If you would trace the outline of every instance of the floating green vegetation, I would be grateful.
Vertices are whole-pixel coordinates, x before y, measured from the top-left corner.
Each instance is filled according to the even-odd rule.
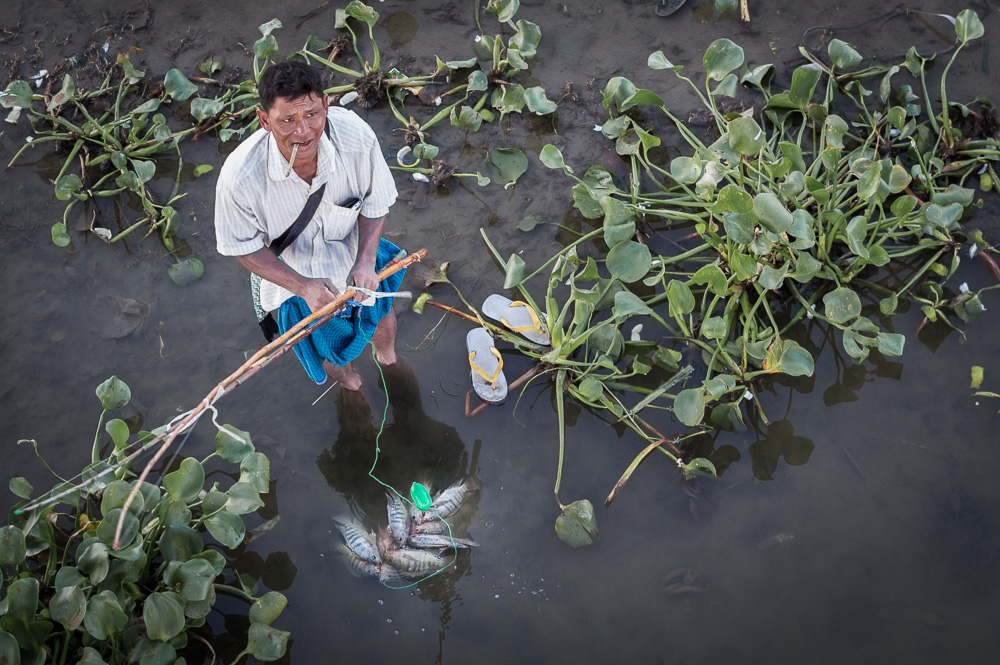
[[[599,223],[530,274],[516,252],[507,259],[487,240],[489,248],[505,273],[505,288],[518,288],[526,301],[547,316],[552,347],[537,347],[497,330],[554,376],[560,435],[556,498],[563,512],[556,530],[570,544],[587,544],[593,512],[558,501],[565,441],[563,400],[570,398],[632,429],[650,444],[636,457],[606,501],[610,502],[646,456],[657,449],[674,459],[685,474],[717,474],[713,462],[684,453],[679,442],[710,429],[745,429],[744,404],[752,404],[761,422],[769,423],[757,395],[763,379],[778,374],[794,377],[814,375],[814,359],[797,324],[815,318],[840,332],[845,352],[860,363],[874,350],[885,356],[901,356],[906,338],[889,327],[889,319],[906,299],[918,303],[928,321],[969,320],[983,309],[981,292],[950,293],[944,285],[960,266],[962,249],[970,244],[959,223],[974,204],[974,182],[989,191],[1000,155],[997,115],[986,101],[970,106],[947,101],[946,77],[961,49],[984,33],[976,13],[966,9],[954,19],[957,44],[941,76],[940,110],[933,110],[925,74],[935,56],[922,57],[912,48],[900,65],[860,67],[864,58],[848,43],[833,39],[825,57],[801,49],[808,63],[793,70],[788,90],[773,91],[774,65],[747,66],[742,48],[728,39],[715,40],[703,54],[704,79],[701,87],[658,51],[648,57],[649,68],[670,71],[696,91],[716,132],[708,141],[673,114],[657,94],[616,76],[604,88],[603,104],[611,116],[599,129],[629,165],[624,177],[600,163],[579,176],[553,144],[543,147],[540,161],[573,180],[572,201],[582,216]],[[641,418],[647,409],[667,409],[691,432],[665,437]],[[669,158],[657,131],[677,132],[691,154]],[[548,270],[545,294],[539,305],[527,290],[528,281]],[[726,113],[742,87],[751,91],[752,104]],[[702,366],[682,362],[682,350],[695,350]],[[970,251],[994,252],[979,236]],[[910,73],[917,83],[894,84],[894,77]]]
[[[220,592],[246,600],[249,606],[248,646],[233,662],[250,653],[259,661],[272,661],[284,656],[289,634],[272,626],[288,602],[282,594],[272,591],[255,598],[255,580],[235,572],[226,556],[207,546],[213,539],[229,550],[243,543],[246,531],[242,516],[264,505],[259,495],[269,490],[270,474],[268,457],[255,450],[248,433],[227,425],[219,428],[214,451],[203,459],[186,458],[157,485],[144,481],[124,518],[120,548],[113,547],[116,527],[135,482],[130,463],[157,442],[163,429],[143,433],[117,417],[102,425],[106,413],[126,406],[132,396],[127,384],[112,376],[95,391],[103,407],[94,442],[92,462],[77,479],[64,479],[52,472],[59,482],[50,492],[38,496],[26,478],[14,477],[9,490],[21,499],[8,513],[7,526],[0,527],[0,583],[6,593],[0,608],[0,662],[42,665],[47,662],[116,663],[174,663],[193,658],[198,662],[216,659],[206,621]],[[223,491],[217,482],[206,485],[206,465],[216,457],[238,468],[239,479]],[[36,441],[23,442],[39,452]]]
[[[256,81],[279,49],[275,33],[282,25],[276,18],[260,26],[261,37],[253,44],[253,79],[229,83],[217,77],[225,66],[219,58],[209,58],[199,66],[204,77],[189,77],[176,68],[168,71],[161,82],[152,82],[122,53],[96,90],[80,90],[69,73],[64,76],[61,89],[54,96],[34,94],[27,81],[12,81],[0,95],[0,106],[13,110],[7,119],[14,123],[25,114],[36,134],[12,157],[11,166],[26,152],[46,143],[68,148],[68,153],[54,181],[55,196],[67,203],[61,219],[50,228],[53,242],[61,247],[71,244],[68,221],[76,205],[83,205],[88,230],[106,242],[116,242],[139,230],[157,235],[176,261],[169,274],[177,284],[188,284],[202,276],[203,266],[177,238],[182,217],[177,210],[183,166],[181,142],[215,132],[225,142],[258,128]],[[477,132],[481,125],[524,110],[544,115],[557,109],[541,87],[524,88],[516,79],[535,55],[542,36],[538,26],[524,19],[513,20],[519,4],[516,0],[493,1],[486,7],[512,35],[508,39],[483,33],[475,37],[469,59],[443,61],[437,57],[433,71],[412,77],[395,67],[382,71],[381,53],[372,30],[380,15],[371,7],[355,0],[336,12],[336,37],[330,40],[311,35],[301,50],[287,56],[306,60],[329,69],[339,81],[327,90],[345,105],[354,101],[366,109],[385,101],[406,132],[407,146],[398,152],[395,168],[441,185],[456,177],[475,178],[479,185],[489,185],[491,176],[510,187],[527,168],[527,158],[518,147],[495,147],[481,172],[459,173],[439,157],[439,147],[430,142],[429,130],[443,120],[460,129]],[[119,220],[105,220],[106,211],[101,202],[120,197],[137,202],[143,213],[123,225]],[[165,198],[154,193],[152,180],[167,169],[166,156],[176,160],[173,188]],[[340,64],[335,60],[352,55],[364,65],[359,71]],[[195,178],[211,170],[213,165],[202,164],[193,168]],[[420,120],[428,105],[435,111],[428,119]],[[422,110],[407,110],[407,102],[421,105]],[[362,55],[363,50],[372,54],[371,65]],[[357,25],[367,28],[359,39]]]

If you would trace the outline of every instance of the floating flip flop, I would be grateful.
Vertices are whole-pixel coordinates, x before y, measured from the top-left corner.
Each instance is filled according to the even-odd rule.
[[[470,331],[467,336],[467,345],[473,388],[478,396],[483,400],[490,403],[499,403],[506,398],[508,391],[507,381],[502,372],[503,366],[502,356],[493,344],[493,338],[485,328],[480,327]]]
[[[545,324],[530,306],[521,301],[512,301],[498,294],[493,294],[488,297],[483,305],[483,313],[493,319],[498,321],[510,330],[520,334],[529,340],[540,345],[547,346],[551,344],[551,338]]]

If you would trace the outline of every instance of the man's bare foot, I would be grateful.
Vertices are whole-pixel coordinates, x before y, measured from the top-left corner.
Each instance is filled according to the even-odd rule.
[[[347,390],[356,391],[360,389],[363,382],[361,376],[354,371],[350,363],[343,366],[339,366],[334,364],[328,360],[324,360],[323,366],[329,377],[338,382]]]
[[[376,361],[381,365],[394,365],[397,361],[397,356],[395,350],[395,344],[397,332],[397,322],[395,314],[391,311],[381,319],[371,341],[374,348]]]

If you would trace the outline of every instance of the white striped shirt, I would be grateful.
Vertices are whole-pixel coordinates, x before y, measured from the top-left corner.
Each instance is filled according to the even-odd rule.
[[[355,263],[358,247],[357,211],[338,205],[353,197],[365,199],[359,213],[371,220],[386,216],[398,194],[373,129],[352,111],[337,107],[329,107],[327,122],[333,136],[333,142],[324,134],[319,143],[317,174],[309,185],[293,171],[286,176],[287,164],[270,132],[260,129],[241,143],[226,160],[220,171],[216,189],[215,222],[218,252],[227,256],[239,256],[253,253],[268,245],[294,223],[310,194],[326,182],[327,186],[315,215],[296,240],[282,252],[280,260],[306,278],[327,278],[339,290],[344,290],[349,272]],[[263,279],[261,285],[261,305],[266,311],[274,310],[293,293]]]

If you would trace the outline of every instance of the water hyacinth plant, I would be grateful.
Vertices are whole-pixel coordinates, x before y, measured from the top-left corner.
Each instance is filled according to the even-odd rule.
[[[200,65],[202,77],[189,77],[175,68],[155,82],[133,66],[128,55],[120,53],[95,90],[83,91],[67,73],[57,94],[35,94],[26,80],[12,81],[0,95],[0,106],[10,109],[9,123],[25,116],[36,135],[13,156],[10,166],[28,151],[49,143],[69,151],[53,182],[56,198],[67,202],[62,218],[51,227],[52,242],[60,246],[70,245],[69,218],[78,205],[83,207],[88,231],[107,242],[116,242],[141,229],[157,235],[176,261],[169,274],[181,286],[193,282],[203,274],[203,265],[176,236],[182,219],[176,207],[185,194],[179,192],[183,165],[182,142],[215,131],[223,142],[240,138],[259,127],[254,113],[258,100],[255,84],[270,61],[280,54],[275,32],[283,26],[277,18],[258,27],[262,36],[253,43],[253,79],[231,83],[217,77],[225,64],[211,57]],[[437,60],[433,72],[410,76],[393,67],[383,72],[380,51],[372,30],[380,15],[371,7],[356,0],[337,10],[334,40],[310,36],[302,50],[289,55],[329,69],[339,80],[326,91],[368,109],[385,100],[394,116],[406,131],[408,146],[398,152],[395,168],[444,186],[451,177],[470,177],[485,187],[493,178],[511,186],[527,167],[527,158],[518,147],[495,148],[481,172],[459,173],[439,157],[439,148],[429,141],[429,129],[446,119],[456,128],[477,132],[481,124],[525,109],[544,116],[557,108],[540,86],[526,89],[515,79],[535,53],[542,36],[537,24],[515,18],[518,0],[493,1],[487,7],[513,35],[505,42],[501,36],[479,35],[471,46],[474,53],[466,60]],[[135,221],[109,220],[103,203],[122,197],[138,204],[142,212]],[[152,178],[164,172],[163,155],[176,156],[176,170],[169,196],[157,196]],[[406,108],[407,100],[419,100],[435,109],[431,117],[421,121]],[[356,25],[365,25],[372,63],[364,59]],[[361,71],[340,64],[335,60],[353,54],[363,66]],[[212,169],[211,164],[194,167],[196,178]],[[466,83],[454,83],[453,78],[468,70]],[[215,96],[201,96],[203,89],[216,91]]]
[[[913,48],[901,65],[860,67],[864,59],[850,44],[834,39],[823,56],[801,49],[808,63],[793,70],[787,90],[774,91],[774,65],[747,66],[742,48],[727,38],[714,41],[703,54],[703,83],[697,84],[659,51],[648,57],[649,68],[669,71],[690,85],[703,103],[715,134],[708,140],[674,114],[660,96],[617,76],[604,87],[603,102],[611,117],[599,128],[628,166],[620,173],[600,163],[579,176],[553,144],[541,149],[540,161],[571,178],[573,207],[597,225],[529,275],[516,252],[507,259],[487,240],[489,248],[505,273],[505,288],[518,288],[525,300],[547,315],[552,337],[551,349],[515,343],[554,375],[561,444],[556,500],[562,468],[564,394],[632,429],[649,443],[628,468],[608,498],[609,504],[643,459],[657,448],[675,460],[686,474],[716,474],[713,462],[686,454],[676,444],[708,428],[745,429],[744,404],[755,404],[755,419],[769,423],[757,396],[761,381],[770,375],[812,376],[815,364],[798,324],[812,318],[840,332],[843,349],[858,363],[875,350],[885,356],[901,356],[906,337],[885,327],[904,300],[919,302],[927,321],[971,318],[983,309],[981,291],[948,295],[945,284],[958,268],[963,248],[970,246],[959,222],[974,203],[973,182],[990,189],[1000,151],[997,117],[991,106],[948,103],[945,90],[947,71],[964,45],[984,34],[976,13],[966,9],[954,19],[957,46],[942,76],[940,110],[932,108],[924,71],[933,57],[919,57]],[[667,408],[691,433],[666,438],[640,417],[640,411]],[[668,159],[657,131],[676,131],[691,153]],[[538,306],[525,286],[527,281],[549,269],[544,299]],[[993,268],[992,249],[978,237],[970,244]],[[893,78],[906,72],[916,77],[921,95],[908,83],[896,86]],[[681,363],[682,351],[696,349],[702,367]]]
[[[492,0],[485,8],[514,33],[505,41],[501,35],[492,36],[483,32],[475,37],[473,55],[469,59],[444,61],[437,57],[435,71],[420,75],[409,75],[395,68],[380,72],[381,55],[371,29],[380,16],[370,7],[355,0],[337,12],[336,28],[347,30],[349,41],[343,32],[330,41],[312,35],[299,53],[309,61],[333,70],[334,76],[347,81],[333,86],[327,92],[342,95],[341,103],[357,102],[361,107],[370,108],[385,98],[396,120],[406,129],[406,147],[398,151],[395,169],[409,172],[443,186],[450,177],[475,178],[480,186],[489,185],[491,178],[483,173],[458,173],[439,157],[439,147],[430,142],[430,129],[447,119],[451,126],[475,132],[486,122],[525,110],[542,116],[552,113],[558,108],[539,85],[525,89],[516,79],[535,56],[541,39],[541,30],[536,24],[523,19],[513,20],[520,3],[516,0]],[[507,164],[512,159],[491,157],[484,169],[509,187],[526,169],[527,159],[519,148],[498,148],[499,154],[509,154],[525,168]],[[349,19],[365,24],[373,60],[371,66],[362,56],[362,47]],[[407,100],[439,108],[429,119],[421,120],[406,109]],[[351,50],[364,65],[364,71],[352,70],[335,62],[336,55]],[[458,83],[458,77],[466,72],[465,83]]]
[[[90,221],[86,229],[106,242],[116,242],[143,228],[147,235],[155,233],[177,262],[171,269],[170,276],[180,284],[190,283],[202,275],[203,267],[198,258],[184,258],[191,251],[176,239],[182,218],[176,206],[185,194],[179,192],[183,163],[181,141],[218,129],[223,139],[242,133],[241,123],[253,117],[253,106],[257,98],[251,82],[228,86],[218,98],[197,97],[198,87],[178,69],[169,70],[160,85],[148,80],[145,73],[134,68],[127,54],[120,54],[100,85],[90,92],[77,88],[70,74],[65,74],[60,92],[53,96],[33,94],[27,82],[14,80],[0,96],[0,105],[12,109],[13,119],[26,115],[36,136],[15,154],[9,165],[13,165],[25,152],[45,143],[71,147],[53,183],[56,197],[67,202],[62,218],[51,227],[52,242],[61,247],[71,244],[68,224],[71,212],[80,204]],[[163,170],[163,153],[177,156],[172,188],[164,200],[154,191],[152,179]],[[137,202],[141,211],[137,220],[106,220],[105,203],[113,200]],[[193,169],[196,177],[212,169],[211,165],[200,165]],[[183,119],[176,108],[168,122],[171,107],[186,103]],[[215,84],[211,79],[197,79]]]
[[[114,376],[96,389],[103,408],[95,440],[93,461],[75,482],[63,479],[49,492],[37,496],[26,478],[13,478],[9,489],[21,499],[8,513],[7,525],[0,528],[0,579],[5,595],[0,604],[0,662],[42,665],[47,662],[77,662],[94,665],[138,662],[164,664],[183,663],[197,654],[215,661],[211,629],[205,622],[221,592],[250,603],[248,646],[233,662],[250,653],[259,661],[278,660],[285,652],[289,634],[272,626],[288,602],[282,594],[273,591],[254,597],[254,580],[237,574],[212,540],[229,550],[241,545],[246,531],[242,516],[263,506],[260,494],[269,491],[269,460],[253,446],[248,434],[228,425],[221,428],[215,442],[215,451],[200,460],[188,457],[158,484],[144,482],[125,516],[121,547],[113,547],[115,529],[134,484],[130,463],[157,432],[131,432],[127,422],[114,418],[101,427],[105,413],[125,406],[132,396],[126,384]],[[224,490],[216,482],[206,486],[206,465],[215,457],[238,467],[240,479]],[[101,442],[106,439],[110,453],[101,456]]]

